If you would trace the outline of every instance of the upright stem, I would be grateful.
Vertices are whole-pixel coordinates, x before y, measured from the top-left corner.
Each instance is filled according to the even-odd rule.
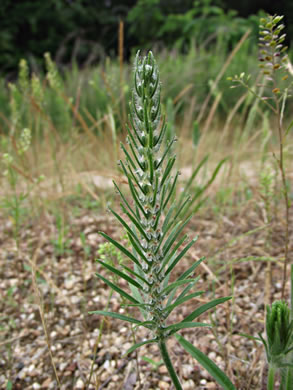
[[[269,368],[268,379],[267,386],[267,390],[274,390],[275,376],[275,367],[270,365]]]
[[[279,148],[279,159],[277,160],[278,164],[281,174],[282,181],[283,193],[285,204],[286,216],[285,239],[284,267],[283,270],[282,293],[282,299],[284,299],[286,281],[287,277],[287,267],[289,259],[288,260],[289,238],[289,201],[285,170],[284,163],[284,150],[283,152],[284,144],[283,145],[284,136],[283,138],[284,133],[282,125],[281,112],[279,98],[276,92],[274,95],[276,107],[276,111],[275,111],[277,119],[278,124]],[[273,72],[272,76],[274,87],[277,90],[276,74],[275,76],[276,71],[274,67],[276,63],[275,60],[275,50],[273,46],[271,51],[272,56]]]
[[[165,341],[166,340],[160,340],[159,343],[158,343],[161,355],[168,371],[172,381],[176,389],[177,390],[182,390],[182,387],[180,383],[178,378],[171,361],[170,358]]]
[[[277,110],[278,129],[279,139],[279,158],[278,163],[281,174],[282,179],[283,193],[285,204],[286,216],[285,239],[284,267],[283,270],[282,293],[282,299],[284,299],[286,281],[287,279],[287,267],[289,259],[288,260],[289,238],[289,202],[287,184],[286,179],[286,175],[284,165],[283,141],[283,132],[281,120],[280,110],[278,98],[276,96]]]

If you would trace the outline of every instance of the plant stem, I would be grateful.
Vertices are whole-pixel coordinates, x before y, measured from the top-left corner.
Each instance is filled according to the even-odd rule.
[[[279,159],[277,160],[278,164],[281,174],[283,190],[283,195],[285,203],[286,216],[285,239],[284,267],[283,270],[282,293],[282,299],[284,299],[286,281],[287,277],[288,254],[289,244],[289,201],[287,183],[285,170],[284,163],[284,154],[283,147],[284,149],[283,138],[284,133],[282,125],[281,112],[279,100],[276,94],[275,95],[276,110],[278,125],[279,147]],[[274,88],[277,88],[276,79],[277,78],[273,77],[274,84]],[[274,66],[274,59],[273,64]]]
[[[94,347],[94,354],[91,366],[89,377],[86,384],[86,388],[87,390],[91,382],[92,377],[94,370],[94,366],[96,359],[98,346],[101,340],[102,336],[103,329],[104,325],[104,318],[103,318],[100,324],[99,330],[99,334]],[[109,307],[109,305],[113,294],[113,290],[111,289],[109,294],[106,306],[106,311]]]
[[[274,390],[275,376],[275,367],[270,365],[269,368],[268,379],[267,386],[267,390]]]
[[[171,361],[170,358],[164,338],[158,342],[161,355],[168,371],[170,375],[172,381],[176,389],[177,390],[182,390],[182,387],[180,383],[178,378]]]

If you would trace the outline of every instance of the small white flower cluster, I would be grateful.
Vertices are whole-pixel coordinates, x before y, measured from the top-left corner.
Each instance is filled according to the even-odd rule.
[[[30,129],[26,128],[24,128],[21,133],[18,145],[18,153],[21,154],[25,153],[29,148],[31,143],[31,133]]]

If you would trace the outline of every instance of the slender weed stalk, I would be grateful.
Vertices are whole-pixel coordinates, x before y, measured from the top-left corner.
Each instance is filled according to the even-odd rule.
[[[230,77],[230,80],[247,88],[256,98],[260,100],[272,111],[276,118],[279,143],[279,152],[278,156],[274,155],[280,171],[282,184],[282,190],[285,206],[286,219],[284,253],[283,281],[282,282],[282,299],[284,299],[286,281],[287,279],[287,268],[289,261],[289,212],[290,206],[289,193],[284,158],[284,148],[287,135],[293,124],[293,121],[286,130],[283,121],[285,107],[288,96],[288,91],[291,84],[287,82],[288,76],[288,58],[287,51],[288,47],[283,45],[286,35],[282,33],[285,26],[282,22],[283,16],[274,15],[274,16],[269,15],[260,19],[260,50],[259,65],[264,77],[263,85],[261,83],[260,88],[266,88],[267,92],[267,96],[261,96],[252,88],[247,84],[251,75],[246,76],[244,72],[238,76]]]
[[[203,291],[189,293],[199,279],[192,277],[195,269],[202,262],[203,258],[197,261],[174,281],[169,280],[175,267],[195,242],[196,236],[181,249],[188,238],[187,234],[180,235],[192,216],[182,219],[182,211],[190,199],[187,195],[180,208],[175,207],[177,203],[168,204],[174,195],[179,173],[172,175],[172,169],[177,158],[169,153],[176,138],[171,139],[161,154],[159,149],[165,145],[164,139],[167,127],[165,121],[161,116],[159,71],[151,51],[142,60],[137,52],[134,70],[134,87],[131,104],[130,121],[132,129],[127,127],[128,133],[127,142],[129,150],[121,143],[121,147],[125,154],[125,161],[120,160],[119,163],[127,179],[132,199],[130,203],[114,181],[114,185],[121,198],[122,217],[112,209],[109,209],[125,229],[131,246],[131,250],[101,231],[100,234],[122,252],[133,265],[133,267],[122,264],[123,271],[110,265],[106,262],[97,260],[100,265],[128,282],[131,294],[124,290],[116,283],[109,280],[100,273],[95,274],[132,306],[140,309],[144,320],[108,311],[94,311],[89,313],[111,317],[129,322],[138,327],[146,327],[152,335],[146,340],[133,345],[126,353],[131,353],[143,345],[154,343],[158,345],[161,355],[176,390],[182,390],[182,386],[172,363],[167,347],[167,339],[174,335],[179,343],[207,370],[224,389],[236,389],[228,377],[204,354],[178,333],[181,329],[210,326],[209,324],[193,321],[206,311],[230,299],[231,297],[217,298],[198,307],[178,323],[169,324],[167,320],[174,309],[190,300],[203,294]]]

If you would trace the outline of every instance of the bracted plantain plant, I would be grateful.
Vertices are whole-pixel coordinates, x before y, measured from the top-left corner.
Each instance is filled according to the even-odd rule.
[[[169,281],[172,272],[178,263],[196,241],[196,236],[181,247],[188,239],[187,234],[181,234],[192,216],[181,220],[183,209],[190,200],[188,195],[178,208],[173,200],[179,171],[173,177],[172,172],[176,157],[170,153],[176,138],[171,139],[169,143],[163,142],[166,134],[166,124],[161,112],[159,71],[152,53],[141,59],[138,52],[135,60],[134,77],[134,88],[130,105],[130,120],[131,128],[127,127],[129,151],[121,144],[126,159],[118,161],[128,181],[132,202],[129,202],[116,183],[114,185],[122,200],[121,205],[123,216],[110,209],[112,213],[126,230],[132,251],[103,232],[99,233],[117,248],[133,263],[133,267],[122,265],[123,271],[113,267],[106,262],[98,260],[99,264],[128,282],[131,294],[120,288],[118,284],[114,283],[97,272],[99,278],[134,306],[139,308],[144,318],[143,320],[107,311],[94,311],[89,313],[107,316],[130,322],[136,326],[148,328],[151,335],[149,339],[133,345],[126,353],[130,353],[145,344],[156,343],[176,389],[183,389],[172,363],[167,349],[166,340],[174,335],[178,341],[215,379],[225,389],[236,389],[221,369],[199,350],[178,333],[181,329],[211,326],[208,324],[194,321],[204,312],[232,298],[226,297],[215,299],[198,307],[179,323],[169,324],[168,317],[175,308],[200,295],[204,291],[190,292],[200,277],[192,277],[195,269],[205,259],[202,258],[195,262],[178,277],[176,281]],[[160,148],[165,145],[165,150],[160,154]]]

